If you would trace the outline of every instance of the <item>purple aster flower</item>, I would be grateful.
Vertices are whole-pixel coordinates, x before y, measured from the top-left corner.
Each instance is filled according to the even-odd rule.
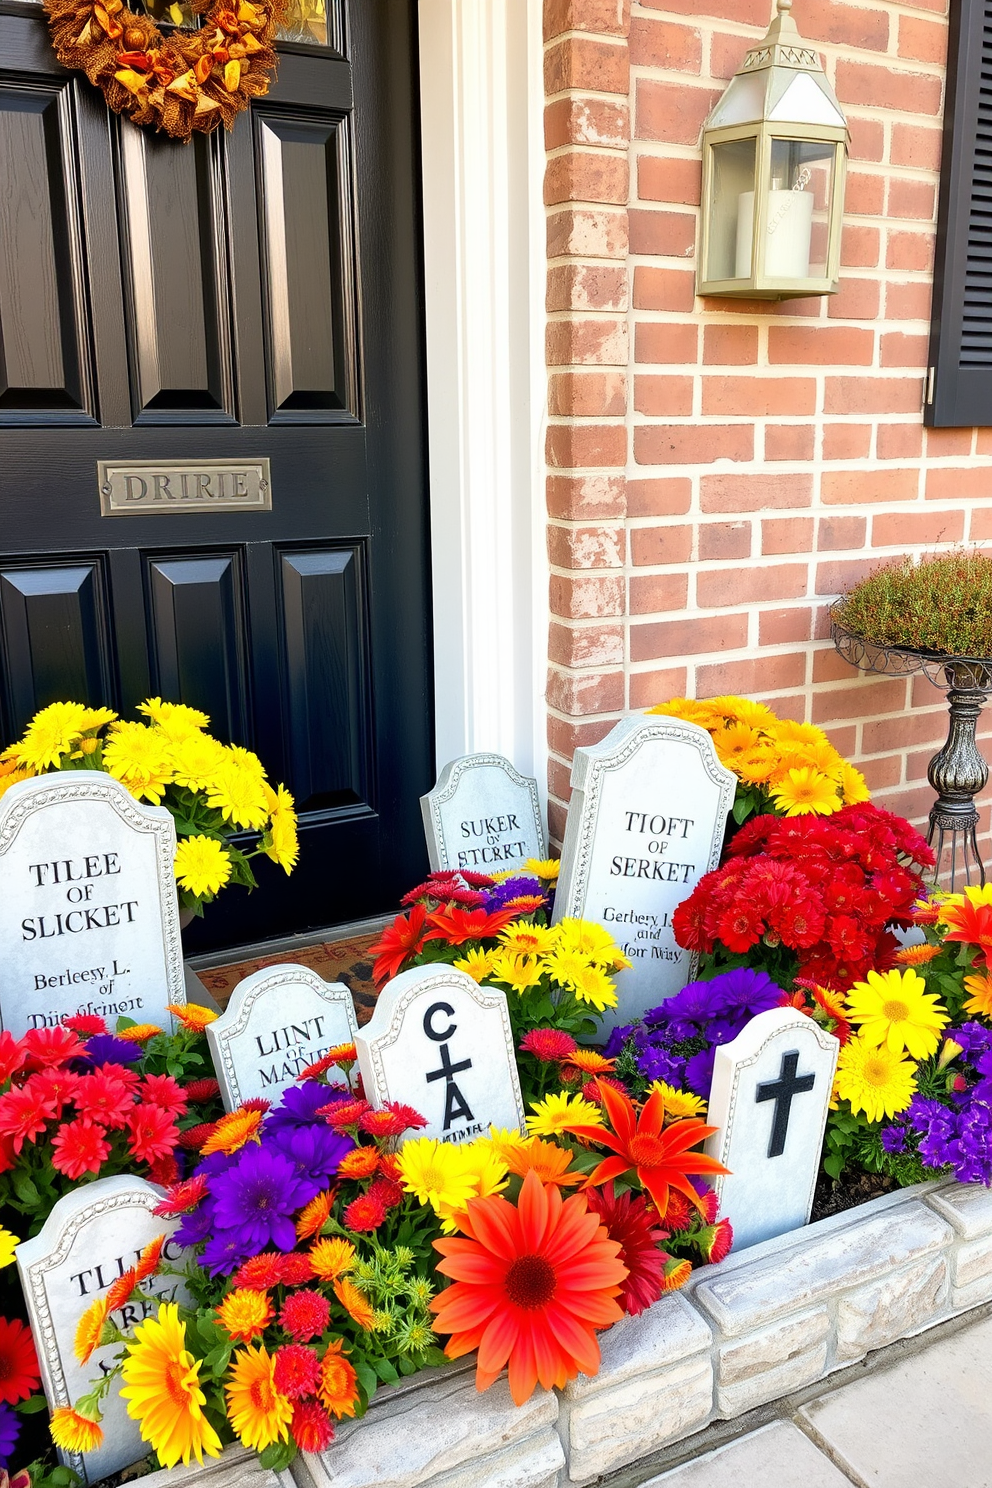
[[[904,1127],[894,1125],[883,1128],[881,1135],[881,1144],[884,1151],[889,1154],[896,1154],[904,1152],[906,1148],[906,1133]]]
[[[698,981],[688,984],[672,997],[644,1015],[645,1026],[649,1028],[663,1024],[669,1024],[674,1020],[684,1020],[694,1024],[705,1024],[718,1011],[722,1011],[723,1006],[718,983],[722,979],[718,978],[711,982]]]
[[[333,1130],[325,1125],[307,1127],[280,1127],[273,1133],[266,1133],[266,1146],[273,1151],[277,1151],[292,1164],[297,1178],[306,1189],[307,1197],[299,1201],[304,1204],[328,1187],[343,1157],[354,1145],[351,1136]]]
[[[693,1056],[686,1064],[684,1074],[684,1083],[691,1091],[708,1100],[712,1081],[716,1047],[712,1046]]]
[[[191,1247],[207,1241],[215,1231],[214,1206],[208,1198],[198,1208],[183,1216],[174,1236],[177,1243],[185,1247]]]
[[[212,1276],[220,1274],[229,1275],[245,1261],[266,1247],[264,1245],[256,1246],[247,1240],[243,1232],[234,1230],[220,1230],[213,1234],[204,1247],[198,1259],[200,1266]]]
[[[945,1030],[945,1037],[950,1038],[961,1047],[966,1056],[980,1056],[992,1047],[992,1030],[970,1020],[958,1028]]]
[[[682,1087],[685,1068],[685,1060],[662,1049],[648,1048],[637,1060],[638,1070],[647,1081],[661,1080],[677,1089]]]
[[[95,1065],[110,1063],[125,1065],[133,1064],[142,1058],[142,1048],[133,1042],[117,1038],[110,1034],[97,1034],[86,1040],[85,1057]]]
[[[20,1434],[21,1423],[12,1406],[4,1402],[0,1406],[0,1469],[6,1469],[9,1464]]]
[[[752,1016],[780,1005],[782,998],[782,989],[764,972],[742,966],[713,979],[709,985],[714,989],[720,983],[720,996],[726,1009],[738,1010]]]
[[[511,900],[527,896],[544,896],[544,891],[536,878],[524,875],[513,877],[482,891],[487,911],[491,912],[500,908]]]
[[[635,1025],[631,1024],[615,1027],[610,1034],[605,1047],[604,1056],[608,1058],[616,1058],[621,1052],[628,1039],[634,1031]]]
[[[241,1150],[238,1164],[215,1179],[211,1186],[218,1230],[234,1232],[252,1253],[272,1244],[277,1250],[288,1251],[295,1247],[296,1237],[292,1216],[313,1194],[312,1186],[301,1180],[294,1165],[287,1157],[269,1147],[251,1144]]]
[[[314,1080],[290,1086],[284,1090],[280,1104],[267,1114],[263,1129],[263,1141],[282,1128],[302,1128],[314,1124],[324,1126],[323,1119],[314,1114],[320,1107],[353,1098],[353,1094],[343,1085],[325,1085]]]

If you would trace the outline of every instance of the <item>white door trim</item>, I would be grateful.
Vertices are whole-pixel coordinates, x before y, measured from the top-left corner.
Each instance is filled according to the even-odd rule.
[[[547,661],[548,609],[544,443],[546,388],[544,345],[545,247],[542,0],[419,0],[428,408],[437,767],[464,753],[491,750],[503,753],[524,773],[535,775],[546,802],[547,750],[544,698]]]

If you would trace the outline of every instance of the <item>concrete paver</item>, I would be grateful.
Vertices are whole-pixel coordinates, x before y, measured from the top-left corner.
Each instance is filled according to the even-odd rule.
[[[753,1488],[822,1488],[851,1488],[850,1480],[831,1463],[796,1426],[788,1422],[777,1422],[648,1481],[642,1488]],[[913,1488],[921,1488],[922,1480],[918,1479]]]
[[[799,1412],[855,1480],[874,1488],[992,1488],[992,1410],[988,1384],[992,1371],[992,1318],[987,1318],[948,1337],[922,1347],[919,1352],[812,1401]],[[716,1488],[721,1480],[686,1479],[694,1487]]]

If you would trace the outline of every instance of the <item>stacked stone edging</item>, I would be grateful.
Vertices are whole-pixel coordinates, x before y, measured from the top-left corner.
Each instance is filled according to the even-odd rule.
[[[475,1392],[473,1366],[461,1363],[380,1393],[364,1420],[340,1423],[336,1444],[323,1456],[299,1457],[286,1474],[259,1472],[256,1488],[355,1488],[565,1488],[586,1484],[693,1434],[715,1420],[732,1418],[816,1382],[868,1353],[992,1300],[992,1191],[947,1180],[906,1189],[750,1249],[694,1274],[688,1285],[636,1318],[626,1318],[602,1335],[602,1368],[595,1378],[580,1378],[560,1392],[537,1392],[521,1410],[513,1405],[504,1377],[483,1395]],[[232,1448],[210,1471],[209,1488],[237,1488],[246,1481],[244,1451]],[[166,1488],[164,1472],[142,1480],[149,1488]]]

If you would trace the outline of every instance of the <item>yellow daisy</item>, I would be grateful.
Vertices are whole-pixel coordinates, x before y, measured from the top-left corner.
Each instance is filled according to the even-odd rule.
[[[970,999],[965,1005],[965,1012],[979,1015],[992,1020],[992,980],[986,975],[965,975],[964,980],[964,988],[970,995]]]
[[[601,1012],[616,1006],[617,997],[614,983],[600,966],[588,965],[572,978],[571,989],[578,1000],[592,1006]]]
[[[733,769],[739,758],[747,756],[762,745],[762,738],[759,731],[743,723],[733,723],[713,734],[714,745],[721,762]]]
[[[558,938],[558,931],[554,928],[533,924],[525,920],[517,920],[508,925],[498,936],[503,951],[513,956],[530,956],[543,954],[553,947]]]
[[[293,795],[282,785],[278,785],[274,792],[263,780],[263,793],[271,818],[268,833],[270,844],[264,848],[267,855],[289,875],[298,861],[299,849],[298,823]]]
[[[803,814],[831,814],[841,808],[834,783],[821,771],[808,767],[797,769],[788,769],[785,778],[773,787],[772,794],[775,803],[788,816]]]
[[[137,707],[136,711],[142,713],[172,737],[177,739],[194,730],[202,730],[209,726],[210,719],[207,714],[188,705],[164,701],[158,697],[147,699]]]
[[[849,805],[862,803],[870,800],[871,794],[868,788],[863,774],[847,762],[842,759],[839,768],[839,782],[845,803]]]
[[[11,1232],[0,1226],[0,1270],[13,1263],[15,1256],[16,1249],[20,1242],[19,1238]]]
[[[543,970],[547,972],[555,983],[570,990],[574,988],[576,978],[580,977],[589,967],[589,961],[586,956],[575,950],[561,946],[543,959]]]
[[[880,973],[874,970],[867,972],[867,980],[856,982],[846,995],[847,1016],[851,1022],[860,1025],[860,1031],[866,1042],[875,1046],[884,1046],[894,1053],[905,1051],[914,1059],[926,1059],[935,1052],[940,1041],[940,1031],[951,1020],[936,995],[927,993],[925,981],[912,967]]]
[[[778,721],[775,715],[766,705],[733,695],[725,695],[707,700],[705,705],[726,718],[756,728],[763,728]]]
[[[509,1180],[509,1170],[504,1160],[488,1140],[480,1140],[464,1146],[461,1150],[466,1162],[466,1166],[473,1183],[472,1197],[488,1197],[505,1189]],[[458,1227],[459,1218],[465,1211],[465,1204],[455,1205],[441,1202],[437,1211],[442,1221],[443,1232],[450,1234]]]
[[[157,1317],[147,1319],[136,1327],[133,1339],[129,1341],[122,1369],[123,1386],[119,1392],[126,1401],[128,1415],[139,1422],[142,1439],[150,1443],[164,1467],[172,1468],[181,1460],[187,1466],[192,1455],[202,1464],[203,1455],[220,1456],[221,1441],[202,1410],[206,1396],[198,1381],[200,1362],[186,1347],[186,1329],[175,1303],[160,1304]]]
[[[530,858],[525,861],[524,867],[526,872],[546,882],[552,882],[558,879],[560,868],[560,859],[538,859]]]
[[[495,955],[493,951],[486,951],[479,948],[471,948],[466,955],[455,960],[453,964],[455,968],[464,971],[474,979],[478,984],[483,984],[491,974]]]
[[[166,1010],[175,1016],[184,1027],[192,1031],[201,1032],[210,1023],[216,1020],[221,1014],[198,1004],[190,1003],[186,1004],[170,1004],[166,1006]]]
[[[620,950],[610,933],[601,925],[590,920],[565,917],[557,925],[559,949],[567,951],[573,951],[604,967],[614,966]]]
[[[671,1117],[678,1119],[703,1115],[707,1107],[706,1101],[694,1094],[679,1090],[663,1081],[655,1080],[649,1088],[648,1095],[658,1092],[663,1096],[666,1118]]]
[[[499,1128],[491,1126],[488,1140],[499,1157],[505,1162],[509,1162],[514,1153],[527,1145],[529,1139],[525,1137],[516,1129]]]
[[[520,995],[540,984],[543,976],[542,963],[534,956],[523,956],[496,953],[493,958],[491,976]]]
[[[123,782],[135,797],[159,804],[165,789],[172,779],[172,766],[167,741],[153,728],[137,722],[119,722],[114,727],[103,746],[103,765],[110,774]]]
[[[103,1430],[97,1418],[76,1407],[66,1406],[57,1408],[50,1417],[49,1429],[53,1442],[63,1450],[74,1454],[91,1452],[103,1443]],[[89,1408],[95,1410],[95,1405]]]
[[[191,729],[183,738],[170,744],[170,753],[175,783],[195,791],[205,790],[226,758],[224,748],[217,740],[197,729]]]
[[[73,744],[90,724],[87,720],[91,710],[80,704],[69,702],[55,702],[38,711],[31,720],[20,742],[7,753],[20,764],[38,772],[57,766],[62,756],[70,751]]]
[[[835,1089],[836,1095],[849,1101],[854,1114],[863,1112],[870,1123],[895,1115],[909,1107],[916,1090],[916,1065],[888,1048],[871,1045],[860,1032],[848,1040],[839,1053]]]
[[[708,703],[682,698],[676,698],[646,710],[647,714],[652,715],[672,716],[698,725],[708,730],[722,726],[724,717]]]
[[[566,1093],[551,1093],[542,1100],[531,1105],[532,1114],[526,1117],[526,1125],[529,1136],[554,1136],[575,1126],[603,1126],[602,1117],[598,1107],[580,1096]]]
[[[181,887],[198,897],[212,897],[229,882],[232,870],[232,860],[223,845],[215,839],[200,835],[183,838],[178,844],[174,861],[174,874]]]
[[[812,724],[799,722],[789,719],[775,719],[769,730],[774,740],[783,748],[792,745],[829,745],[829,738],[822,729]]]
[[[775,772],[778,761],[778,756],[774,748],[765,742],[760,746],[735,760],[732,767],[741,779],[747,783],[764,784]]]
[[[406,1141],[399,1151],[396,1162],[401,1184],[406,1191],[415,1195],[419,1203],[430,1206],[439,1214],[442,1203],[452,1209],[464,1209],[466,1202],[474,1193],[474,1180],[470,1161],[460,1147],[423,1136]]]
[[[275,1360],[262,1345],[236,1351],[225,1387],[229,1421],[244,1446],[260,1453],[275,1442],[288,1440],[288,1430],[293,1414],[293,1406],[290,1400],[276,1389],[274,1381]]]
[[[252,770],[244,768],[235,760],[229,757],[223,763],[208,788],[208,804],[220,811],[225,819],[238,827],[260,830],[268,825],[269,815],[263,790],[263,779]]]

